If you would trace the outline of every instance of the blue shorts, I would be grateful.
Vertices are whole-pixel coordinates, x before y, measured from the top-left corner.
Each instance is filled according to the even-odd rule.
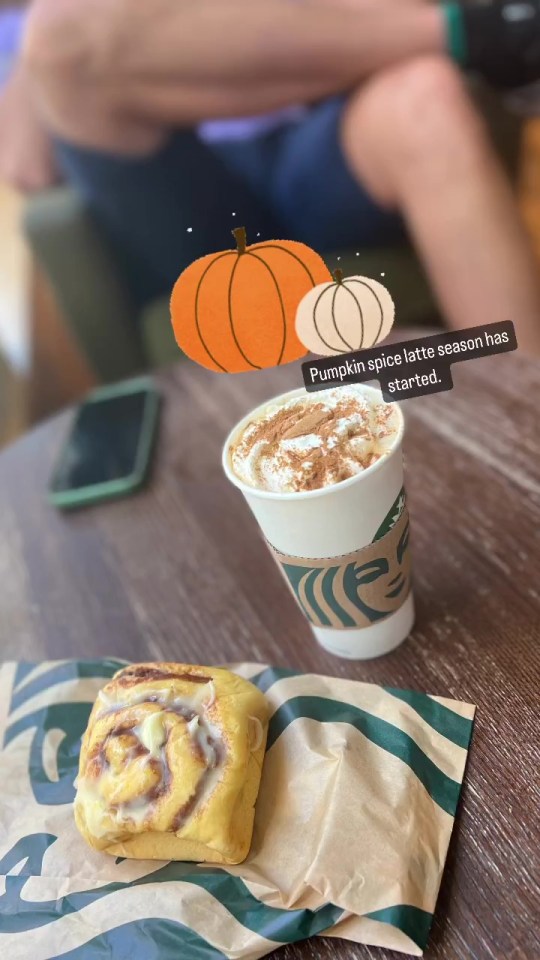
[[[339,128],[343,99],[337,97],[312,107],[299,121],[287,124],[248,140],[232,140],[209,144],[202,141],[195,130],[176,131],[161,150],[142,159],[117,156],[57,142],[58,161],[67,178],[82,195],[107,234],[135,300],[140,304],[169,291],[180,272],[193,260],[208,253],[232,246],[231,230],[238,225],[247,226],[248,242],[274,237],[301,240],[321,252],[388,242],[403,233],[399,217],[380,208],[350,173],[340,147]]]

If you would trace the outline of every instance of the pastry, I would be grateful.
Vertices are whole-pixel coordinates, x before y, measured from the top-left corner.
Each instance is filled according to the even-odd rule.
[[[258,794],[268,726],[268,709],[265,697],[254,685],[225,669],[170,663],[150,663],[129,666],[117,673],[98,695],[82,742],[74,817],[79,831],[91,846],[114,855],[139,859],[189,860],[239,864],[248,854],[252,836],[255,802]]]

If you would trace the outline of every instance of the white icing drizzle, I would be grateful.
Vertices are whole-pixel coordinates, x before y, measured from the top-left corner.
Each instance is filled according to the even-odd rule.
[[[132,732],[139,740],[148,752],[146,759],[147,761],[152,758],[158,759],[162,752],[162,748],[166,740],[166,731],[164,725],[164,712],[160,711],[149,715],[138,725],[133,728]]]
[[[255,743],[250,743],[250,748],[252,752],[256,752],[260,747],[262,743],[264,735],[263,726],[260,720],[256,717],[250,716],[249,721],[254,724],[256,735]]]
[[[215,744],[216,736],[215,728],[211,727],[204,718],[198,715],[188,722],[187,727],[192,740],[196,742],[197,746],[204,758],[207,767],[213,768],[217,765],[218,759],[218,755]]]
[[[134,688],[124,690],[122,700],[113,700],[102,690],[98,695],[98,700],[103,704],[103,708],[98,714],[96,719],[100,719],[103,715],[147,702],[169,707],[198,713],[202,710],[208,709],[215,703],[215,686],[213,680],[209,680],[207,684],[192,684],[196,688],[192,694],[177,696],[171,687],[152,687],[142,691]]]
[[[152,804],[144,797],[137,797],[132,800],[120,805],[114,813],[114,819],[119,824],[125,824],[129,822],[133,822],[137,826],[143,823],[147,817],[150,808]]]
[[[210,680],[205,685],[198,685],[193,694],[185,696],[176,696],[171,687],[157,687],[144,690],[131,689],[123,690],[123,700],[114,700],[102,690],[98,695],[98,701],[104,708],[97,713],[97,718],[145,703],[165,708],[151,713],[129,731],[148,752],[136,762],[145,764],[157,759],[163,772],[167,766],[166,745],[167,735],[165,723],[166,712],[176,712],[181,716],[185,714],[188,733],[204,760],[208,774],[199,802],[203,802],[212,791],[221,777],[219,745],[221,741],[220,730],[206,719],[205,712],[215,704],[216,694],[214,682]],[[136,826],[143,824],[155,801],[143,795],[111,808],[99,790],[99,781],[93,781],[83,776],[78,778],[77,801],[83,805],[87,825],[91,834],[97,838],[109,837],[112,841],[118,834],[105,824],[107,819],[121,827],[130,822]],[[186,718],[191,714],[195,714],[190,720]]]
[[[105,799],[101,794],[95,782],[80,776],[77,788],[77,802],[82,805],[84,812],[84,816],[87,827],[91,835],[99,839],[108,836],[112,837],[113,835],[105,821],[112,816],[111,812]]]
[[[208,685],[210,689],[210,693],[209,700],[204,703],[205,709],[209,709],[214,705],[216,698],[216,694],[215,685],[213,681],[214,680],[210,680]]]

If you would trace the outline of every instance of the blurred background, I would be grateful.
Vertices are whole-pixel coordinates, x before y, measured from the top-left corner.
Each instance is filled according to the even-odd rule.
[[[32,250],[24,230],[24,213],[29,201],[5,183],[0,183],[0,447],[14,439],[33,424],[76,399],[94,383],[95,378],[91,372],[63,314],[51,285]]]
[[[145,304],[136,320],[137,342],[132,337],[134,307],[99,228],[71,187],[61,184],[24,193],[14,189],[0,171],[0,447],[10,442],[32,425],[80,397],[93,384],[114,379],[179,359],[168,319],[168,298],[163,296]],[[382,274],[398,306],[399,321],[407,325],[438,322],[433,297],[417,259],[405,239],[393,244],[362,249],[361,254],[352,250],[332,250],[325,256],[330,267],[341,266],[345,274],[354,272],[375,276]],[[494,138],[515,185],[517,204],[531,237],[540,268],[540,119],[520,117],[508,112],[498,97],[487,95],[485,106]],[[0,86],[10,58],[9,30],[0,36]],[[5,145],[11,129],[0,122],[0,135]],[[0,15],[15,4],[0,0]]]

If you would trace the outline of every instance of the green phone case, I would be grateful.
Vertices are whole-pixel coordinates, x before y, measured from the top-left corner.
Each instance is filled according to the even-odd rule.
[[[131,474],[120,478],[71,490],[57,491],[53,489],[54,481],[68,449],[71,433],[65,441],[52,475],[51,484],[48,491],[48,499],[55,507],[66,510],[114,499],[133,493],[142,487],[147,477],[158,420],[160,397],[151,379],[144,377],[98,388],[93,391],[84,399],[82,406],[129,394],[143,392],[147,393],[134,468]],[[72,426],[73,431],[76,421],[74,419]]]

